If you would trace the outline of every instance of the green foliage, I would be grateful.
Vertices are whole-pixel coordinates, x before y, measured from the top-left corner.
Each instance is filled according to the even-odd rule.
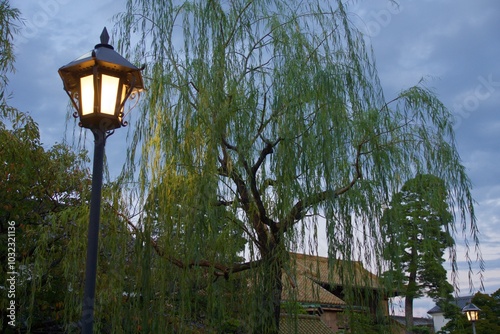
[[[410,332],[416,334],[431,334],[433,333],[429,327],[421,326],[415,326],[411,328]]]
[[[8,103],[8,98],[11,96],[7,90],[8,80],[7,74],[14,71],[15,56],[13,50],[14,49],[13,42],[13,38],[14,34],[17,30],[17,25],[19,22],[19,10],[11,7],[8,0],[0,0],[0,117],[4,118],[11,114],[15,114],[16,112]],[[3,129],[3,123],[0,123],[0,129]]]
[[[451,333],[462,334],[470,333],[472,331],[466,317],[462,312],[460,308],[454,303],[453,298],[439,300],[436,304],[442,309],[445,319],[451,319],[437,334],[447,334]]]
[[[471,302],[481,310],[479,313],[479,319],[475,324],[477,333],[493,334],[500,332],[500,289],[489,295],[478,292],[474,295]],[[450,320],[442,329],[438,334],[442,333],[457,334],[468,334],[472,332],[471,325],[467,318],[457,306],[452,303],[444,303],[438,305],[445,311],[444,314],[445,318],[450,319]]]
[[[478,333],[491,334],[500,332],[500,289],[489,295],[482,293],[476,293],[472,299],[472,303],[482,310],[479,313],[479,319],[476,323],[476,329]]]
[[[447,202],[448,198],[447,190],[442,180],[432,175],[417,175],[416,177],[408,181],[393,198],[389,208],[385,210],[381,222],[382,235],[386,242],[383,255],[390,263],[391,269],[386,276],[396,278],[401,286],[408,285],[406,290],[402,291],[405,296],[418,297],[425,294],[433,298],[445,297],[452,292],[452,288],[447,281],[447,274],[442,265],[444,250],[454,246],[454,241],[450,232],[452,228],[453,217],[448,208]],[[415,281],[411,282],[411,276]]]
[[[417,176],[407,181],[399,192],[394,195],[381,220],[381,228],[382,236],[386,241],[383,253],[384,259],[388,260],[390,269],[383,275],[397,286],[401,294],[405,296],[405,313],[411,316],[413,312],[413,299],[426,295],[435,299],[447,297],[451,295],[453,288],[447,281],[447,273],[442,264],[445,249],[454,247],[454,241],[450,232],[453,228],[453,217],[448,207],[448,192],[443,180],[435,176],[427,174],[418,174]],[[412,327],[411,318],[407,318],[407,326]]]
[[[44,149],[40,141],[38,127],[30,116],[10,108],[0,120],[0,173],[2,177],[0,181],[0,237],[2,241],[0,248],[1,263],[6,263],[7,249],[7,226],[13,221],[15,225],[15,267],[18,274],[16,281],[17,325],[28,328],[36,328],[50,326],[63,326],[67,303],[66,294],[60,292],[61,287],[68,287],[72,282],[68,280],[67,264],[76,265],[82,261],[67,262],[70,245],[75,242],[72,237],[81,233],[78,225],[82,212],[81,205],[86,203],[90,184],[88,171],[85,166],[88,161],[84,152],[77,155],[64,145],[58,143],[48,150]],[[4,310],[7,301],[6,296],[2,295],[2,328],[7,326]],[[8,269],[5,265],[0,270],[0,280],[5,281]],[[10,130],[6,124],[12,125]]]
[[[348,314],[349,322],[349,330],[344,331],[345,333],[360,334],[376,334],[391,333],[391,326],[387,323],[380,323],[375,322],[373,318],[371,318],[369,314],[357,312],[353,312]]]
[[[318,243],[318,224],[326,226],[329,254],[332,258],[359,259],[375,264],[373,272],[380,272],[383,241],[377,223],[390,196],[399,191],[403,183],[417,173],[435,175],[442,181],[457,212],[457,223],[463,230],[470,226],[474,244],[478,242],[469,181],[455,147],[451,114],[432,92],[422,84],[406,89],[388,103],[384,97],[370,52],[361,33],[352,25],[344,2],[279,0],[186,1],[128,0],[126,12],[119,16],[120,49],[139,63],[146,63],[147,89],[141,101],[123,180],[139,183],[130,200],[130,206],[139,203],[147,208],[140,215],[137,235],[150,230],[144,240],[151,238],[158,256],[182,268],[180,273],[159,268],[144,275],[165,292],[169,282],[179,282],[179,296],[190,296],[191,285],[180,283],[191,280],[189,266],[202,266],[217,277],[251,269],[248,286],[255,295],[244,307],[251,324],[261,321],[264,325],[253,331],[276,332],[280,309],[282,267],[287,264],[287,250]],[[241,250],[240,239],[234,235],[244,235],[249,264],[228,263],[230,256]],[[206,279],[208,306],[220,296]],[[186,305],[178,308],[180,317],[191,318],[193,310]],[[207,316],[216,318],[216,309],[206,308]],[[216,245],[216,251],[211,250],[204,245]],[[422,232],[434,234],[434,228]],[[230,310],[230,305],[219,305]]]
[[[227,320],[226,320],[222,325],[219,333],[223,333],[228,334],[233,333],[231,334],[245,333],[244,325],[242,324],[241,320],[231,318]]]
[[[0,73],[0,101],[3,101],[6,97],[4,94],[4,90],[7,84],[7,78],[6,76],[7,72],[14,70],[14,60],[15,58],[13,50],[13,37],[18,28],[19,18],[19,10],[10,6],[9,0],[0,0]]]
[[[377,223],[388,198],[416,173],[437,175],[442,181],[457,212],[457,221],[462,230],[469,226],[476,247],[478,242],[469,181],[454,145],[451,114],[431,91],[421,84],[403,91],[388,103],[383,95],[371,54],[362,34],[352,25],[343,1],[254,0],[208,1],[128,0],[126,12],[119,17],[120,48],[147,66],[144,74],[149,88],[144,93],[129,151],[129,161],[118,182],[104,185],[99,251],[95,331],[101,333],[158,332],[185,333],[236,332],[277,333],[281,308],[282,269],[288,266],[288,251],[310,245],[317,247],[319,223],[326,225],[329,257],[375,264],[371,271],[380,272],[383,244]],[[3,104],[0,128],[1,186],[0,236],[5,238],[5,224],[13,219],[16,223],[18,281],[19,297],[18,316],[24,330],[75,331],[80,316],[88,219],[89,176],[86,153],[76,154],[62,144],[47,150],[41,145],[38,127],[30,117]],[[2,1],[0,41],[5,47],[6,70],[12,64],[11,39],[17,12]],[[353,319],[353,326],[360,326],[360,331],[374,330],[371,318]],[[346,260],[343,284],[354,286],[352,270]],[[246,249],[247,264],[242,262],[241,250]],[[0,300],[3,313],[6,299]],[[3,330],[7,326],[2,312]],[[432,235],[434,228],[422,233]],[[0,279],[5,281],[4,267]]]
[[[481,309],[480,316],[480,320],[483,319],[490,321],[489,326],[498,330],[498,326],[500,325],[500,289],[489,295],[482,293],[478,293],[473,297],[472,302]],[[478,325],[479,328],[479,322]]]
[[[284,313],[289,314],[306,314],[306,312],[301,304],[295,301],[284,301],[282,304],[282,309]]]

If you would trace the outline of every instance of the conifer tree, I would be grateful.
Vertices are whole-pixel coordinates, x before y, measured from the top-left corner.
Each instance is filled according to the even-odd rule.
[[[383,256],[389,263],[390,269],[384,274],[398,285],[398,289],[405,298],[405,312],[407,329],[411,331],[413,324],[413,300],[425,295],[437,300],[441,298],[445,299],[452,296],[453,287],[447,280],[447,271],[443,266],[445,250],[454,248],[454,241],[451,234],[453,218],[448,205],[448,193],[443,181],[432,175],[419,174],[405,183],[400,192],[396,193],[391,201],[390,207],[385,210],[381,222],[382,239],[385,240]]]

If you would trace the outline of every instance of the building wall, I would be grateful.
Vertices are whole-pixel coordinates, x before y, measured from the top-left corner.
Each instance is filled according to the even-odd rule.
[[[443,327],[447,324],[449,320],[445,318],[443,313],[433,313],[435,314],[431,314],[433,319],[434,327],[435,332],[439,331]]]
[[[337,311],[327,309],[323,309],[324,313],[320,316],[322,321],[331,329],[336,332],[337,331],[342,328],[342,324],[344,320],[343,317],[342,313]]]

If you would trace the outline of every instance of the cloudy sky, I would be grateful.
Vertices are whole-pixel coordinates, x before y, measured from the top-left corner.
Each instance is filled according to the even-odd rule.
[[[500,3],[496,0],[400,0],[400,7],[395,7],[385,0],[356,1],[351,7],[352,19],[371,40],[386,98],[391,99],[401,90],[416,83],[423,77],[455,115],[457,121],[455,129],[458,149],[474,186],[473,195],[477,202],[476,213],[480,232],[482,254],[485,261],[484,285],[486,293],[491,293],[500,288],[500,170],[498,166],[500,159]],[[42,142],[48,147],[66,138],[71,141],[80,134],[78,128],[74,134],[72,125],[67,123],[68,99],[62,88],[62,83],[57,72],[58,68],[90,50],[99,42],[99,37],[105,25],[112,35],[113,25],[112,16],[123,10],[125,1],[109,0],[11,0],[12,6],[20,9],[25,23],[16,39],[17,71],[10,78],[10,89],[13,93],[12,105],[23,111],[28,111],[40,125]],[[127,131],[119,129],[107,142],[107,154],[113,156],[113,165],[120,165],[124,160],[120,144],[126,140]],[[461,296],[470,294],[464,253],[460,250],[459,259]],[[416,301],[415,315],[423,316],[434,305],[429,300]],[[474,293],[480,285],[479,275],[473,275]],[[90,150],[93,146],[89,136],[85,141]]]

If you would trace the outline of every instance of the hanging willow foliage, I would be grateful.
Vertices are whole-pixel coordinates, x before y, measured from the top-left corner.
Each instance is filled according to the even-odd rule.
[[[326,230],[328,253],[331,260],[361,260],[376,273],[382,272],[381,240],[378,223],[384,207],[407,180],[419,173],[434,175],[442,179],[449,191],[450,207],[454,208],[456,225],[453,230],[470,230],[474,244],[478,245],[470,182],[461,163],[454,142],[451,114],[432,92],[420,84],[405,90],[388,102],[383,95],[372,56],[361,33],[352,25],[344,2],[279,0],[204,0],[182,1],[160,0],[128,0],[126,12],[118,17],[119,46],[129,57],[147,65],[144,74],[147,85],[136,117],[129,150],[129,162],[123,171],[122,184],[134,184],[125,193],[133,194],[127,206],[140,209],[135,219],[125,219],[132,236],[120,256],[132,269],[119,278],[114,298],[125,296],[120,306],[114,305],[108,321],[114,333],[127,332],[132,328],[146,332],[167,332],[186,333],[231,327],[254,333],[276,333],[279,325],[283,272],[293,277],[288,252],[310,245],[317,249],[319,228]],[[342,266],[343,285],[353,285],[354,267],[345,261]],[[354,302],[358,299],[354,288],[345,298]]]

